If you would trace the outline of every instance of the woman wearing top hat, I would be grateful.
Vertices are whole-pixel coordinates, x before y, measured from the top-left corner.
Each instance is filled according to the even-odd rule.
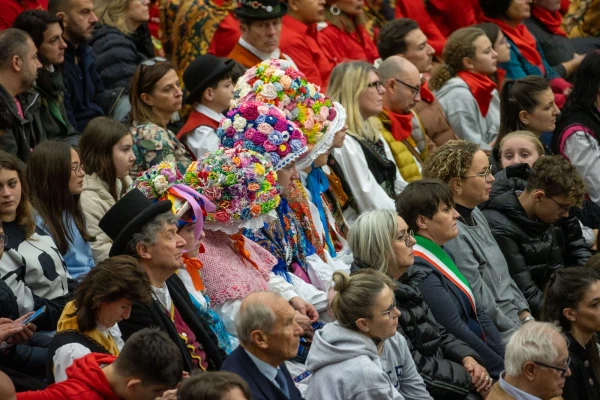
[[[181,268],[185,240],[177,234],[177,216],[172,213],[172,202],[168,200],[153,203],[138,189],[132,189],[111,208],[102,219],[99,225],[113,241],[109,256],[125,254],[131,255],[137,259],[140,266],[148,275],[152,292],[152,301],[147,304],[135,302],[132,307],[130,318],[118,323],[125,341],[134,333],[146,327],[154,326],[167,333],[179,347],[184,358],[184,370],[189,372],[196,369],[207,370],[218,370],[226,356],[225,352],[218,347],[218,340],[204,319],[198,318],[184,284],[175,272]]]

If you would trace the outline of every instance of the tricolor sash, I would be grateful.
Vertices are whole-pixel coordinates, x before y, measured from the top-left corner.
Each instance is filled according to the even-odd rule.
[[[465,294],[470,301],[475,315],[477,315],[475,298],[468,282],[461,272],[460,272],[451,258],[441,247],[432,241],[420,235],[415,235],[416,245],[413,246],[414,256],[421,257],[431,264],[449,280],[460,290]]]

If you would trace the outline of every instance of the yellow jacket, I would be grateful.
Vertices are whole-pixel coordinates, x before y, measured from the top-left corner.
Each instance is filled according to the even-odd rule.
[[[410,182],[421,179],[421,174],[420,167],[413,153],[407,147],[407,145],[412,145],[414,150],[416,149],[416,145],[411,137],[409,137],[404,141],[397,141],[393,136],[391,132],[391,123],[387,111],[383,110],[378,117],[381,123],[380,130],[381,134],[389,145],[399,171],[402,177],[406,182]]]

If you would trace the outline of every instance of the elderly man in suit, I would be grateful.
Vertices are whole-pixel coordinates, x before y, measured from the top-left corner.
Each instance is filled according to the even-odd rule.
[[[296,355],[299,343],[299,338],[303,331],[296,321],[296,313],[289,303],[284,300],[280,295],[268,292],[256,292],[249,295],[244,299],[235,323],[240,346],[232,352],[222,366],[222,370],[237,373],[249,384],[253,400],[301,400],[302,398],[291,377],[284,363]]]

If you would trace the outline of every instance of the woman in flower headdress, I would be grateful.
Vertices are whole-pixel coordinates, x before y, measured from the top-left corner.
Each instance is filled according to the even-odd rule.
[[[172,210],[179,218],[177,223],[178,233],[186,242],[183,258],[184,265],[177,273],[185,285],[197,315],[206,321],[217,337],[219,346],[228,354],[238,345],[237,339],[228,333],[218,314],[213,311],[209,298],[205,292],[205,287],[200,272],[203,266],[197,255],[203,251],[202,240],[204,236],[203,232],[204,218],[207,212],[216,210],[214,204],[205,197],[184,184],[182,175],[173,163],[163,162],[140,174],[130,187],[137,188],[150,199],[156,201],[171,200],[173,206]]]
[[[297,216],[290,207],[287,199],[294,188],[292,180],[299,179],[295,164],[296,160],[307,152],[306,139],[300,130],[286,118],[284,112],[272,105],[255,102],[246,102],[228,112],[226,118],[222,120],[217,132],[223,146],[228,148],[240,146],[246,149],[254,150],[271,158],[281,189],[281,201],[277,208],[278,219],[268,223],[261,229],[246,229],[244,235],[258,243],[277,257],[277,264],[273,270],[289,282],[293,282],[299,293],[303,295],[301,282],[309,283],[320,290],[327,290],[334,268],[323,261],[317,254],[313,245],[308,241]],[[319,311],[319,307],[313,303]]]
[[[306,138],[309,149],[308,154],[300,159],[297,166],[302,183],[297,181],[297,190],[288,199],[290,206],[295,212],[304,229],[306,236],[322,258],[333,266],[348,269],[352,261],[351,252],[345,240],[348,226],[343,216],[337,193],[330,186],[330,180],[339,181],[326,164],[328,153],[334,148],[341,148],[345,138],[345,110],[339,103],[333,102],[326,96],[319,92],[319,87],[307,81],[303,73],[296,70],[285,60],[272,59],[267,60],[248,70],[238,82],[232,102],[233,107],[245,102],[257,100],[274,105],[281,109],[289,120],[295,123]],[[342,265],[337,265],[334,260],[342,260]],[[339,186],[339,192],[344,190]]]
[[[266,222],[277,218],[274,211],[279,204],[280,198],[277,177],[272,163],[255,151],[235,147],[231,149],[219,149],[205,155],[200,161],[192,163],[185,174],[185,182],[215,204],[215,208],[208,210],[204,226],[206,235],[203,241],[205,251],[197,257],[203,263],[202,276],[213,307],[221,317],[230,332],[235,332],[234,322],[244,297],[253,292],[266,290],[278,293],[296,309],[310,318],[304,318],[305,328],[309,327],[308,319],[315,321],[318,315],[314,307],[299,297],[294,287],[281,276],[273,273],[272,269],[277,263],[276,258],[252,240],[248,240],[242,235],[243,229],[261,229]]]

